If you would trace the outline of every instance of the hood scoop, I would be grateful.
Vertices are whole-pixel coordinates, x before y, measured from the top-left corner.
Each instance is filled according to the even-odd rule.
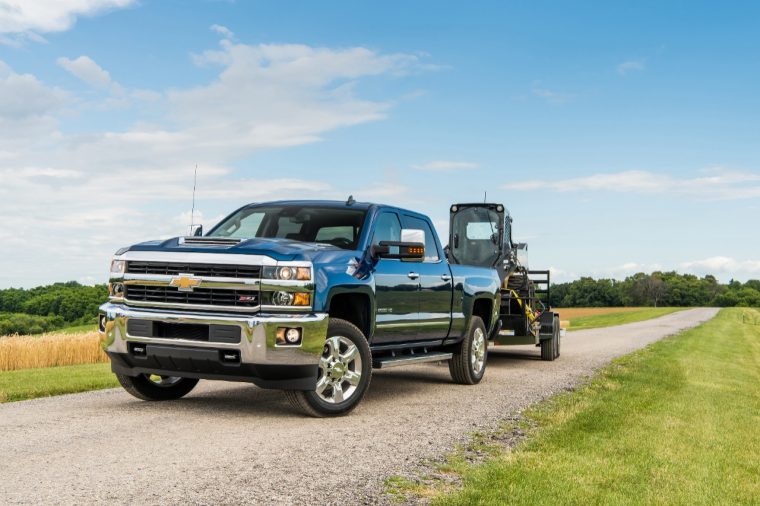
[[[210,237],[193,236],[186,237],[180,237],[178,243],[181,246],[208,247],[230,247],[235,246],[242,242],[244,239],[236,238]]]

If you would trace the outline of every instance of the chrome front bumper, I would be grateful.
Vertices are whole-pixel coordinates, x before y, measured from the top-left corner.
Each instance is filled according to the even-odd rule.
[[[197,313],[127,307],[120,304],[106,303],[100,307],[103,348],[111,358],[113,371],[128,375],[151,374],[251,382],[263,387],[308,390],[315,388],[318,364],[324,348],[329,316],[324,313],[296,314],[258,314],[254,316]],[[198,326],[231,326],[240,328],[240,342],[217,342],[179,337],[148,337],[129,334],[128,329],[131,319],[166,324],[188,324]],[[302,342],[298,346],[277,344],[276,335],[278,327],[301,328]],[[238,356],[236,361],[225,360],[230,356]]]

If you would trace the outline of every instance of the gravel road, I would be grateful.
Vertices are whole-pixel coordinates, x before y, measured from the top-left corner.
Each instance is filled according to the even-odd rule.
[[[653,320],[616,327],[567,333],[562,344],[562,356],[555,362],[540,362],[536,347],[491,348],[485,379],[477,386],[452,385],[446,365],[422,365],[375,372],[369,392],[354,414],[340,419],[311,419],[296,415],[280,393],[242,384],[204,382],[184,400],[161,403],[140,402],[119,389],[78,394],[0,405],[0,504],[84,504],[106,502],[118,504],[332,504],[383,503],[383,481],[389,475],[412,471],[423,458],[438,456],[467,439],[471,431],[496,428],[499,420],[515,414],[528,405],[575,384],[613,358],[714,317],[716,309],[690,309]]]

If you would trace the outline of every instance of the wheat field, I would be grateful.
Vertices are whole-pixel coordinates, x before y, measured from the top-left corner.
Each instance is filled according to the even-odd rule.
[[[100,346],[100,337],[97,331],[77,333],[50,333],[37,336],[0,336],[0,371],[9,371],[13,370],[106,362],[108,358]]]

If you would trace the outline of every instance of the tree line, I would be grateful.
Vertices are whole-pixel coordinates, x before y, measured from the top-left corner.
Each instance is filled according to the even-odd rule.
[[[708,275],[701,278],[693,275],[670,272],[655,272],[650,274],[638,273],[623,280],[582,278],[571,282],[552,284],[549,303],[555,307],[687,306],[713,306],[728,307],[733,306],[760,307],[760,280],[750,280],[744,283],[737,281],[722,284],[714,276]],[[107,300],[107,285],[85,286],[73,281],[26,289],[10,288],[0,290],[0,335],[13,334],[30,334],[47,332],[70,326],[96,323],[99,305]]]
[[[667,306],[688,307],[692,306],[745,307],[760,307],[760,280],[750,280],[744,283],[733,280],[726,284],[720,283],[712,274],[702,277],[670,271],[670,272],[637,273],[622,280],[608,279],[594,279],[590,277],[583,277],[572,282],[552,284],[550,294],[550,304],[555,307],[610,307],[633,306]]]
[[[96,323],[99,305],[107,300],[107,285],[85,286],[73,281],[26,289],[14,288],[0,289],[0,335],[13,334],[31,334],[52,331],[68,326]]]

